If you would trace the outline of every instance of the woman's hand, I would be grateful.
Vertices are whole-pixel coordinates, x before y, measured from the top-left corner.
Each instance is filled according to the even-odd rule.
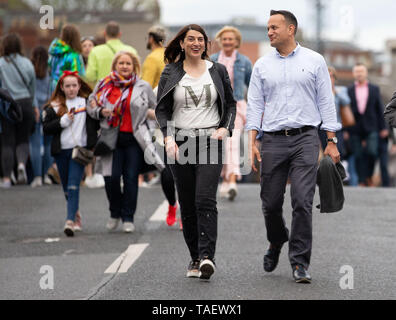
[[[103,108],[100,113],[101,113],[101,115],[105,118],[111,117],[112,113],[112,111],[108,109],[104,108]]]
[[[69,119],[72,121],[74,120],[74,111],[69,111],[71,112],[67,112],[69,113],[67,114]]]
[[[154,120],[156,120],[155,112],[156,111],[152,109],[148,109],[147,114],[147,119]]]
[[[96,108],[98,105],[95,99],[93,99],[89,101],[91,108]]]
[[[211,137],[212,139],[223,140],[228,136],[228,130],[225,128],[220,128],[218,129],[213,133]]]
[[[167,154],[169,158],[177,160],[179,159],[179,149],[173,137],[172,136],[168,136],[164,138],[165,145],[165,149]]]

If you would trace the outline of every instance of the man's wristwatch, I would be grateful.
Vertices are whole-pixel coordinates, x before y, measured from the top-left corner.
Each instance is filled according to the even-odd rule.
[[[338,140],[337,137],[332,137],[334,138],[328,138],[327,141],[330,142],[334,142],[332,143],[337,144]]]

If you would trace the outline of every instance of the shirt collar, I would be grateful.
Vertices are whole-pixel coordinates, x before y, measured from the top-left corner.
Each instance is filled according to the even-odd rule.
[[[368,85],[368,81],[366,81],[362,84],[358,83],[360,82],[355,81],[355,86],[358,87],[367,87]]]
[[[295,55],[296,54],[297,54],[301,47],[299,43],[297,41],[296,44],[297,45],[295,49],[287,56],[285,57],[280,55],[280,54],[277,49],[275,49],[276,55],[281,58],[287,58]]]

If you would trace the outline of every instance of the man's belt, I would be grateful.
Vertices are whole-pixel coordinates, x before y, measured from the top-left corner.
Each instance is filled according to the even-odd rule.
[[[305,132],[315,128],[314,126],[304,126],[300,128],[289,129],[281,130],[273,132],[264,132],[271,135],[292,136],[297,135]]]

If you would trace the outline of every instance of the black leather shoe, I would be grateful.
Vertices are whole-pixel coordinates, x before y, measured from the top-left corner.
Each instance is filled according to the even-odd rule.
[[[263,262],[264,270],[267,272],[272,272],[277,266],[279,260],[279,256],[281,252],[281,247],[283,246],[273,246],[271,245],[269,249],[267,251],[264,256],[264,264]]]
[[[301,265],[297,265],[293,267],[293,277],[296,283],[311,283],[312,278],[311,277],[305,268]]]

